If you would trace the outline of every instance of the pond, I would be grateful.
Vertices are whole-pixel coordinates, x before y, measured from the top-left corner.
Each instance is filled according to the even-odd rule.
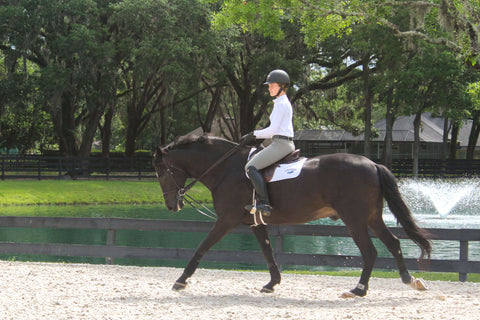
[[[420,226],[427,228],[461,228],[480,229],[480,217],[479,213],[480,203],[477,190],[477,181],[467,180],[463,183],[454,182],[438,182],[426,181],[422,182],[406,180],[400,183],[400,189]],[[108,205],[84,206],[43,206],[21,207],[2,207],[2,216],[65,216],[65,210],[71,217],[115,217],[176,220],[210,220],[189,207],[175,213],[167,211],[163,205]],[[0,241],[52,243],[91,244],[103,245],[106,241],[106,231],[98,230],[77,230],[0,228]],[[180,248],[196,248],[206,235],[201,233],[186,233],[118,230],[116,236],[116,245]],[[287,236],[284,241],[284,250],[288,252],[348,255],[359,255],[358,249],[350,238],[313,237],[301,236]],[[238,235],[228,235],[213,248],[219,250],[244,250],[259,251],[258,245],[253,235]],[[53,257],[43,256],[22,256],[0,255],[0,259],[91,263],[104,263],[104,259],[98,258]],[[432,259],[459,259],[459,241],[433,241],[434,247]],[[136,259],[115,259],[116,264],[183,267],[186,261]],[[266,269],[266,265],[216,263],[203,261],[201,267],[211,268]],[[419,190],[426,185],[433,191],[446,193],[438,197],[449,206],[448,212],[439,210],[436,203]],[[409,240],[401,240],[405,257],[417,259],[421,250]],[[469,260],[480,260],[480,244],[476,242],[469,245]],[[390,257],[390,254],[379,240],[373,239],[380,257]],[[384,208],[384,218],[388,226],[396,226],[396,220],[387,208]],[[312,222],[312,224],[331,225],[341,225],[342,221],[332,221],[328,218]],[[290,266],[283,269],[330,270],[324,267]],[[448,203],[449,198],[454,204]],[[462,193],[462,197],[456,196]]]

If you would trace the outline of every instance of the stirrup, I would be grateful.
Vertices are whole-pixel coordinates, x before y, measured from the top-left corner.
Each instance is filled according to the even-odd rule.
[[[269,217],[271,214],[272,207],[270,205],[266,204],[260,204],[257,206],[256,206],[252,204],[248,204],[250,205],[246,205],[244,208],[252,214],[255,214],[257,211],[263,215],[261,216]]]
[[[269,204],[260,204],[257,206],[257,210],[261,212],[262,215],[266,217],[270,216],[272,208]]]

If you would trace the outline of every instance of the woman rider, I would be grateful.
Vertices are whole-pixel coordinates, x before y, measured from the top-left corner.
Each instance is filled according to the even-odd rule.
[[[266,183],[260,170],[280,160],[296,149],[295,148],[293,141],[294,133],[292,119],[292,106],[286,94],[286,91],[290,83],[289,75],[285,71],[277,69],[270,72],[267,77],[265,84],[268,84],[268,89],[271,97],[275,97],[273,109],[270,115],[270,125],[266,128],[260,130],[256,130],[242,137],[241,141],[244,145],[257,139],[272,139],[272,143],[248,161],[245,167],[246,172],[258,196],[259,200],[255,209],[260,212],[265,216],[269,216],[271,212],[272,208],[270,204]],[[244,208],[250,211],[254,206],[248,205]]]

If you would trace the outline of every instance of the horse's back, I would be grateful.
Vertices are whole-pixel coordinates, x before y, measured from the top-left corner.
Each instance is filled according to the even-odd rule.
[[[328,154],[315,157],[309,158],[306,163],[307,172],[314,170],[318,171],[325,175],[334,175],[338,177],[346,175],[354,175],[355,178],[359,175],[364,177],[373,176],[377,179],[377,174],[376,163],[365,157],[360,155],[345,153],[336,153],[334,154]]]
[[[343,153],[336,153],[311,158],[306,162],[305,171],[302,178],[307,185],[317,190],[321,190],[321,193],[327,198],[348,197],[351,199],[359,199],[368,195],[368,197],[375,197],[380,194],[380,184],[376,164],[366,157],[359,155]]]
[[[371,193],[378,193],[380,189],[380,185],[376,165],[373,161],[363,156],[344,153],[338,153],[324,155],[308,158],[299,177],[295,179],[283,181],[279,183],[278,188],[282,189],[297,190],[303,193],[305,189],[310,190],[320,191],[323,196],[334,194],[358,193],[359,189]]]

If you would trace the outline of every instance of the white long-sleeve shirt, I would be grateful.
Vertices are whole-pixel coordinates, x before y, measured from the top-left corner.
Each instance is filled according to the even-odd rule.
[[[269,118],[270,120],[270,125],[266,128],[259,130],[254,130],[254,135],[259,139],[267,139],[271,138],[275,135],[281,135],[290,137],[294,136],[293,124],[292,119],[293,114],[292,107],[287,95],[283,95],[273,100],[274,106]]]

